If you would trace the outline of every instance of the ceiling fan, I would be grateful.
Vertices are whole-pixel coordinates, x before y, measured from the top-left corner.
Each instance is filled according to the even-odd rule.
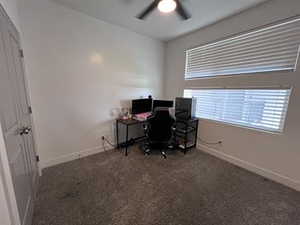
[[[185,9],[180,1],[181,0],[155,0],[139,14],[136,16],[137,18],[142,20],[146,18],[151,12],[157,8],[162,12],[167,13],[174,11],[176,11],[179,16],[184,20],[191,18],[191,16],[189,12]]]

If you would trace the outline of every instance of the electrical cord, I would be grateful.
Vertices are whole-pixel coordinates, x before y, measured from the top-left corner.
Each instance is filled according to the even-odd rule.
[[[106,141],[102,140],[103,151],[105,152],[106,150],[105,146],[105,142]]]
[[[106,137],[102,136],[102,140],[103,150],[106,151],[105,144],[105,142],[109,145],[114,148],[116,148],[116,146],[109,141]],[[197,137],[198,140],[203,143],[209,145],[217,145],[222,144],[222,141],[212,142],[208,142],[199,137]]]
[[[104,151],[106,151],[105,144],[105,142],[112,147],[115,148],[116,146],[109,141],[105,136],[102,136],[102,143]]]
[[[205,144],[210,145],[215,145],[222,144],[222,141],[212,142],[208,142],[204,140],[199,137],[198,136],[199,141]]]

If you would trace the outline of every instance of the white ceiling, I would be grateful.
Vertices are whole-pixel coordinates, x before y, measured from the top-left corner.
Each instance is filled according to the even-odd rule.
[[[101,20],[127,28],[130,30],[155,38],[166,41],[195,30],[237,13],[241,11],[254,6],[267,0],[181,0],[185,7],[192,14],[192,18],[186,21],[181,20],[176,13],[164,14],[156,10],[145,19],[147,20],[138,20],[135,16],[141,12],[144,8],[150,4],[153,0],[51,0],[53,1]]]

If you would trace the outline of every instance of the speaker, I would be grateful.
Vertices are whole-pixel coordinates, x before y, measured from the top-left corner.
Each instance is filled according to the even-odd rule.
[[[196,112],[196,98],[189,98],[177,97],[175,101],[175,116],[177,119],[188,120],[195,116]]]

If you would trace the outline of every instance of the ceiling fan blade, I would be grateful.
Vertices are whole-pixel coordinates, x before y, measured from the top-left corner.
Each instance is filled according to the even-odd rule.
[[[143,19],[151,13],[158,5],[160,1],[161,0],[155,0],[146,8],[145,9],[143,12],[138,15],[137,14],[137,18],[142,20]]]
[[[191,17],[190,13],[186,10],[180,2],[179,0],[175,0],[175,1],[177,4],[176,12],[179,14],[182,19],[186,20],[190,18],[191,18]]]

